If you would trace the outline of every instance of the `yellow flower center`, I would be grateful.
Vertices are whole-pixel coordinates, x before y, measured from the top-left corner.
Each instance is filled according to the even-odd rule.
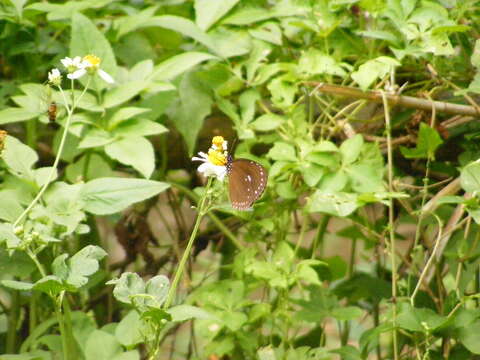
[[[223,148],[224,138],[221,136],[214,136],[212,140],[212,144],[216,146],[218,149],[222,149]]]
[[[83,60],[88,62],[94,67],[99,67],[100,63],[101,63],[101,59],[98,57],[94,55],[89,54],[84,57]]]
[[[221,152],[213,149],[210,149],[208,153],[208,158],[209,162],[215,165],[220,166],[225,166],[227,162],[226,156]]]

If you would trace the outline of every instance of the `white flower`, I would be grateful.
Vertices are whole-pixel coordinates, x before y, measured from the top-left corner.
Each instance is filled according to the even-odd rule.
[[[215,154],[211,153],[216,151],[211,149],[208,154],[201,152],[197,154],[201,157],[193,157],[192,160],[195,161],[199,161],[204,162],[196,169],[205,176],[207,177],[211,176],[215,177],[222,182],[227,172],[226,165],[221,165],[215,164]]]
[[[55,85],[60,85],[62,78],[60,71],[56,68],[53,68],[48,74],[48,80],[50,84]]]
[[[114,81],[113,77],[108,74],[108,73],[101,69],[100,68],[101,59],[98,57],[94,55],[88,55],[83,58],[83,62],[86,70],[87,70],[91,73],[98,73],[99,76],[105,81],[110,84],[114,83]]]
[[[81,77],[86,74],[86,69],[85,71],[86,63],[78,56],[77,56],[73,58],[73,59],[69,57],[62,59],[61,60],[62,65],[66,68],[69,73],[67,76],[70,79],[77,79]]]

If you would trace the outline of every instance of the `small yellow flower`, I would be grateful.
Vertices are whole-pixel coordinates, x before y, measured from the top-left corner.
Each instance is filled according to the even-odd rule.
[[[227,158],[226,158],[225,154],[217,150],[211,149],[210,149],[208,153],[208,159],[210,162],[211,163],[218,166],[225,166],[227,162]]]
[[[98,68],[101,62],[101,59],[94,55],[91,54],[84,56],[83,61],[85,61],[91,64],[92,67]]]
[[[114,80],[110,75],[100,68],[101,59],[94,55],[90,54],[83,57],[82,61],[85,66],[85,69],[91,74],[96,73],[105,81],[110,84],[114,83]]]
[[[226,151],[227,149],[227,143],[222,136],[214,136],[212,140],[212,148],[215,150],[222,150]]]
[[[222,182],[227,172],[227,164],[228,160],[227,143],[222,136],[215,136],[212,140],[212,145],[207,154],[203,152],[198,153],[199,157],[193,157],[192,160],[195,161],[201,161],[202,163],[197,170],[206,176],[213,176]]]

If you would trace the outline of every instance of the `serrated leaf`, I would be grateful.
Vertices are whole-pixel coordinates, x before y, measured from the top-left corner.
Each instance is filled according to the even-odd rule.
[[[110,143],[105,146],[105,153],[111,158],[118,161],[123,164],[131,166],[141,173],[145,178],[149,178],[154,170],[155,164],[154,150],[152,145],[146,138],[139,136],[128,136]]]
[[[85,203],[84,209],[87,211],[97,215],[103,215],[112,214],[123,210],[131,204],[150,198],[167,189],[170,185],[163,182],[141,179],[119,178],[100,178],[88,182],[84,185],[81,194],[81,198]]]

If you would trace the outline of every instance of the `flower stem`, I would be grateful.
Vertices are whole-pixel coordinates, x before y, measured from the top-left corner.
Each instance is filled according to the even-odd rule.
[[[183,254],[178,267],[176,271],[170,288],[167,295],[167,298],[163,306],[165,310],[169,308],[174,299],[177,287],[184,270],[186,263],[188,259],[196,236],[202,219],[206,213],[205,208],[206,200],[208,196],[209,191],[211,187],[213,178],[209,178],[206,187],[205,191],[199,203],[198,212],[197,218],[195,223],[194,228],[191,234],[185,250]]]
[[[54,298],[55,306],[55,311],[59,325],[62,345],[63,355],[63,359],[65,360],[69,360],[69,351],[68,346],[66,329],[64,319],[62,313],[62,311],[63,293],[58,296],[59,297]]]
[[[59,88],[62,95],[63,95],[67,112],[67,117],[59,147],[58,148],[56,157],[45,182],[35,197],[29,205],[15,221],[13,224],[14,229],[29,212],[33,208],[43,195],[47,188],[51,182],[56,171],[64,148],[66,140],[76,103],[72,103],[71,107],[68,107],[68,103],[66,100],[65,95],[61,87]],[[90,79],[86,86],[84,90],[80,96],[77,101],[78,102],[85,93],[89,85]],[[74,93],[73,84],[72,86],[71,92]]]

